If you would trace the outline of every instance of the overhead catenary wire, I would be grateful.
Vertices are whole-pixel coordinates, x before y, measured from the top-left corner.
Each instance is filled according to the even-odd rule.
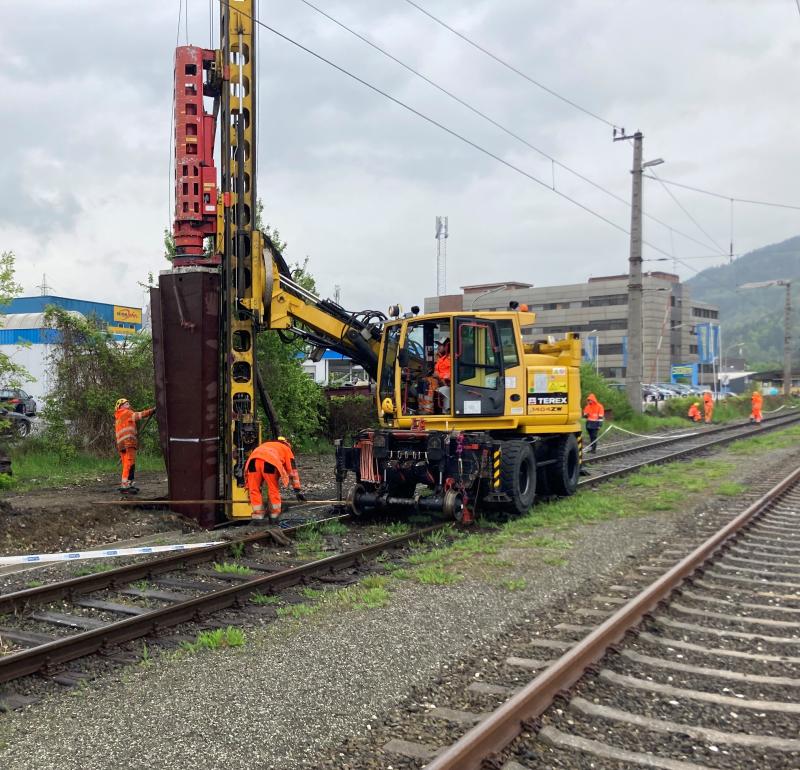
[[[445,95],[551,162],[551,189],[556,191],[555,166],[561,168],[626,206],[631,208],[631,201],[622,197],[546,152],[481,110],[441,85],[415,68],[400,59],[364,35],[355,30],[316,5],[309,0],[298,0],[302,3],[391,60]],[[705,248],[709,245],[691,235],[675,228],[644,210],[644,216],[660,225]],[[726,253],[721,248],[721,255]]]
[[[464,41],[501,65],[547,93],[587,115],[613,128],[620,128],[619,124],[613,122],[572,100],[540,82],[456,29],[412,0],[404,0],[410,5]]]
[[[675,203],[698,229],[706,237],[713,247],[717,249],[723,254],[725,254],[725,250],[699,223],[696,219],[661,180],[658,176],[655,171],[651,171],[651,175],[659,182],[665,191]]]
[[[378,94],[490,158],[550,191],[626,235],[630,236],[629,230],[565,193],[551,187],[549,183],[530,173],[433,118],[371,83],[264,22],[250,16],[236,7],[235,11],[251,19],[254,23],[271,32],[276,36],[326,64],[372,91]],[[642,244],[672,259],[672,255],[652,243],[643,240]],[[230,0],[216,0],[230,8]],[[699,272],[690,265],[678,261],[692,271]]]
[[[702,194],[732,202],[795,210],[800,211],[800,205],[797,205],[743,198],[735,196],[727,195],[707,190],[683,183],[656,177],[651,174],[644,174],[645,177],[657,180],[666,185],[670,185],[693,191]]]

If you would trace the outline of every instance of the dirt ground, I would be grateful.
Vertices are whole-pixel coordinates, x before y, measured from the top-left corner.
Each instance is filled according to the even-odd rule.
[[[193,521],[166,509],[149,509],[106,504],[123,499],[118,491],[119,477],[115,474],[106,474],[90,482],[55,488],[47,488],[21,493],[7,492],[0,497],[0,555],[50,552],[86,549],[149,536],[169,531],[198,532],[199,528]],[[334,492],[333,455],[304,455],[297,458],[303,488],[309,499],[332,499]],[[168,497],[166,472],[138,472],[137,476],[138,500],[152,500]]]

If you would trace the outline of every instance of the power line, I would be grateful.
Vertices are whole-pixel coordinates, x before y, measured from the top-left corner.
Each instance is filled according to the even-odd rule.
[[[568,195],[550,186],[549,184],[461,134],[367,81],[267,24],[237,8],[233,10],[249,19],[254,23],[271,32],[276,36],[323,62],[362,85],[457,139],[483,154],[568,201],[617,230],[629,236],[630,231]],[[672,259],[672,255],[651,243],[643,241],[644,245]],[[218,0],[219,3],[231,9],[230,0]],[[682,263],[688,268],[697,272],[692,266]],[[675,260],[681,262],[680,258]]]
[[[655,171],[652,171],[651,174],[661,185],[665,191],[676,204],[705,236],[706,236],[713,247],[718,249],[723,253],[725,252],[724,248],[719,245],[715,240],[699,223],[670,190],[661,180],[657,175]]]
[[[659,178],[645,174],[648,178],[657,179],[664,184],[679,187],[703,194],[721,199],[738,203],[742,203],[795,210],[800,210],[800,206],[788,204],[750,199],[746,199],[728,195],[721,194],[686,184]]]
[[[612,128],[620,128],[617,124],[612,122],[566,97],[538,81],[516,67],[449,25],[412,0],[404,0],[409,4],[428,17],[495,61],[544,91],[582,112]]]
[[[550,161],[554,165],[565,170],[626,206],[631,208],[631,202],[615,193],[578,171],[565,164],[476,107],[439,84],[413,67],[392,54],[376,43],[329,14],[308,0],[298,0],[304,4],[399,65],[411,73],[513,138]],[[688,234],[676,229],[649,213],[642,212],[649,219],[704,248],[708,245]],[[553,173],[553,181],[550,187],[555,191],[555,179]]]

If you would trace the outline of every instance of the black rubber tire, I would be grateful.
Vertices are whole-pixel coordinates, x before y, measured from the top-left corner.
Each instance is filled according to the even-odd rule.
[[[549,493],[556,496],[565,497],[573,495],[577,491],[580,472],[580,468],[578,444],[575,436],[571,434],[566,436],[559,437],[555,442],[555,446],[552,456],[555,462],[544,469],[546,474],[547,481],[546,485]]]
[[[534,501],[536,490],[536,464],[534,454],[529,443],[521,441],[504,442],[501,448],[501,489],[512,499],[508,506],[513,515],[523,515],[529,510]]]
[[[30,434],[31,430],[31,426],[29,421],[25,420],[14,420],[14,430],[17,436],[21,438],[25,438]]]

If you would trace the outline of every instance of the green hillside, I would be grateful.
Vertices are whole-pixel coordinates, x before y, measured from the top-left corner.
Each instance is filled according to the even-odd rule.
[[[800,267],[800,235],[753,251],[743,255],[730,264],[706,269],[687,281],[693,297],[719,306],[723,337],[723,347],[729,356],[738,354],[734,343],[744,342],[743,348],[748,367],[755,369],[781,368],[783,357],[783,328],[785,288],[776,286],[769,288],[737,291],[738,286],[745,283],[775,279],[792,279],[792,330],[794,361],[800,367]]]

